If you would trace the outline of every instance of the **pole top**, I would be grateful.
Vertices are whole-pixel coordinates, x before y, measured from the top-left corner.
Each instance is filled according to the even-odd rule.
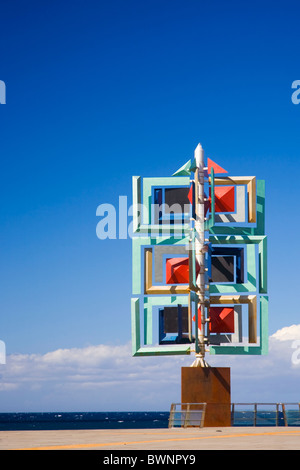
[[[204,165],[204,152],[202,147],[200,143],[199,142],[194,152],[195,159],[196,163],[197,168],[205,166]]]

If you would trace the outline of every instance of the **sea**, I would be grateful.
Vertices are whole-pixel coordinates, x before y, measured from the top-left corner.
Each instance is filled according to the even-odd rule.
[[[145,412],[125,412],[39,412],[31,413],[27,412],[9,413],[0,413],[0,431],[33,430],[45,430],[106,429],[145,429],[168,428],[169,412],[153,412],[149,411]]]

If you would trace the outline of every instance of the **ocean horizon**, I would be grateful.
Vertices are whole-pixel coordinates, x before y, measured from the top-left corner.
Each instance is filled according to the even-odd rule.
[[[112,412],[14,412],[6,412],[0,413],[0,431],[33,430],[61,430],[84,429],[137,429],[168,428],[169,411],[159,411],[155,412],[151,411],[126,411],[122,412],[118,411]]]
[[[4,412],[0,413],[0,431],[49,430],[120,429],[157,429],[168,428],[170,411],[103,411],[101,412]],[[281,410],[277,415],[274,410],[266,408],[256,412],[255,421],[255,426],[300,426],[300,409],[286,410],[285,417]],[[232,415],[232,426],[254,426],[254,412],[244,407],[243,409],[237,410]]]

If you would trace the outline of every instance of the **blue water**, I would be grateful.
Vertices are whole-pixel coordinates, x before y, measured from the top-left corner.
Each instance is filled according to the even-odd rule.
[[[0,413],[0,430],[58,430],[81,429],[135,429],[168,428],[169,412],[61,412],[42,412],[38,413]]]
[[[19,413],[0,413],[0,431],[21,430],[61,430],[84,429],[156,429],[168,427],[169,411],[155,412],[147,411],[149,412],[61,412]],[[232,426],[254,426],[254,415],[252,411],[236,411],[232,420]],[[276,426],[276,416],[274,412],[266,411],[257,412],[256,426]],[[289,426],[300,426],[300,411],[287,411],[287,421]],[[280,411],[277,421],[277,426],[285,426],[283,415]]]

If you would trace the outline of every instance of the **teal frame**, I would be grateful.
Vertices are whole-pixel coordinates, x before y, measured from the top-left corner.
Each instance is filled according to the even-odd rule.
[[[132,298],[131,301],[132,348],[132,356],[173,355],[190,354],[193,343],[177,345],[164,345],[150,346],[152,343],[153,317],[153,312],[152,310],[154,306],[158,306],[189,305],[189,295],[169,295],[167,296],[146,296],[142,299],[138,298]],[[144,312],[144,346],[141,346],[141,322],[142,308]]]
[[[142,284],[143,274],[143,268],[142,247],[157,245],[183,245],[194,244],[194,228],[189,224],[165,224],[159,225],[151,224],[151,196],[153,187],[168,186],[181,187],[190,186],[190,176],[177,176],[158,178],[142,178],[135,175],[132,179],[133,185],[133,228],[132,249],[132,288],[131,311],[132,343],[132,356],[175,355],[185,355],[198,350],[198,343],[152,346],[153,312],[153,306],[187,305],[191,302],[196,302],[194,293],[175,295],[144,295],[144,288]],[[257,297],[257,312],[259,319],[258,343],[242,345],[219,345],[209,346],[210,354],[215,355],[262,355],[268,353],[268,307],[269,299],[267,295],[267,238],[265,234],[265,180],[256,180],[256,224],[249,224],[249,226],[215,225],[214,184],[214,174],[212,170],[211,179],[212,210],[205,222],[205,229],[209,234],[209,241],[214,245],[245,245],[247,260],[247,281],[242,284],[210,284],[209,293],[223,295],[240,295],[252,293]],[[143,318],[144,331],[141,337],[141,318]],[[196,315],[195,328],[198,324],[198,315]],[[143,213],[139,214],[138,209],[143,208]],[[193,249],[192,257],[195,262],[195,254]]]
[[[259,280],[258,291],[260,293],[267,293],[267,236],[230,236],[226,237],[220,236],[210,236],[209,241],[214,245],[221,244],[221,245],[225,244],[234,245],[234,244],[245,245],[247,249],[247,270],[248,282],[244,284],[214,284],[210,285],[210,293],[232,293],[232,291],[243,293],[253,292],[257,290],[256,273],[256,262],[258,257],[258,276]],[[258,245],[258,252],[256,255],[255,245]]]
[[[183,233],[187,234],[190,230],[190,224],[165,224],[159,225],[155,224],[151,224],[151,201],[152,187],[167,186],[186,187],[190,185],[190,177],[172,177],[142,178],[139,176],[132,176],[133,198],[133,233],[150,234],[158,233],[161,234],[166,233],[170,234],[175,233]],[[139,208],[143,209],[140,214],[139,213]]]

